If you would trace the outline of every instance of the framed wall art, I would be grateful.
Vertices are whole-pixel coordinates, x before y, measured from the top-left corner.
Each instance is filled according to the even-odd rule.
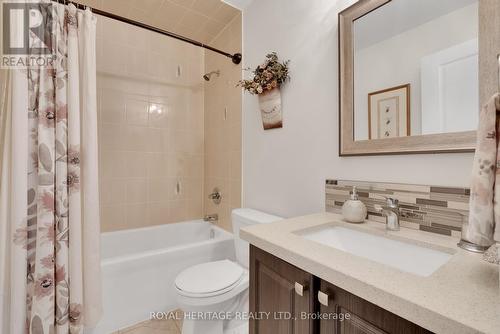
[[[397,86],[374,92],[368,94],[368,113],[369,139],[379,139],[410,136],[410,84],[405,85]]]

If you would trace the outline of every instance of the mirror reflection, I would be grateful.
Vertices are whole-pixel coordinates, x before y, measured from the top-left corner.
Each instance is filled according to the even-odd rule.
[[[477,130],[479,104],[478,61],[478,0],[393,0],[358,19],[354,23],[354,140],[362,140]]]

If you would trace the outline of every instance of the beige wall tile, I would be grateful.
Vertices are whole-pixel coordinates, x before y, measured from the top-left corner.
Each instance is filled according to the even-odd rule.
[[[149,12],[139,8],[133,8],[133,10],[129,11],[129,13],[128,17],[133,20],[146,23],[149,22],[150,18],[150,14]],[[147,2],[144,3],[148,3],[148,0]]]
[[[113,231],[127,228],[126,215],[125,205],[101,205],[101,231],[104,232]]]
[[[205,214],[217,213],[219,217],[219,226],[231,231],[231,209],[241,207],[241,90],[234,87],[241,76],[241,66],[235,66],[226,60],[208,51],[205,56],[205,71],[221,69],[221,76],[205,83],[205,166],[204,173],[205,177],[204,196],[203,201]],[[222,32],[211,44],[226,49],[241,50],[241,20],[239,18],[233,20]],[[222,191],[222,201],[221,205],[216,205],[207,197],[216,185]],[[225,9],[222,9],[217,15],[233,15]]]
[[[169,218],[169,222],[181,222],[187,219],[187,215],[188,201],[186,200],[172,200],[168,202]]]
[[[148,197],[147,182],[147,178],[139,178],[135,179],[127,179],[126,184],[126,204],[137,203],[146,203]]]
[[[219,0],[104,0],[77,0],[77,2],[88,4],[95,8],[100,9],[166,30],[190,37],[197,37],[203,42],[208,43],[218,35],[231,20],[238,16],[239,11]],[[106,27],[120,27],[115,20],[106,19],[105,23],[98,22],[98,27],[102,25]],[[140,40],[128,39],[123,33],[121,41],[137,42],[142,48],[144,41]],[[101,31],[99,36],[103,35],[102,29],[97,29]],[[202,40],[198,37],[205,35]],[[195,49],[192,47],[185,50]],[[132,29],[138,29],[134,27],[130,27]],[[109,35],[114,36],[110,32]]]
[[[145,227],[150,225],[149,212],[147,203],[142,203],[138,204],[127,204],[126,209],[126,222],[127,228],[136,228]]]
[[[169,112],[168,111],[169,123],[168,121],[169,130],[187,130],[187,107],[183,105],[189,101],[182,96],[176,96],[170,105]]]
[[[154,128],[167,128],[168,122],[167,113],[168,115],[168,107],[165,103],[161,103],[155,102],[150,101],[149,106],[149,127]]]
[[[124,177],[127,175],[126,164],[125,162],[126,160],[125,152],[120,151],[106,150],[103,148],[101,148],[99,159],[100,173],[101,178],[108,179],[120,177]]]
[[[241,189],[239,184],[241,164],[241,139],[231,140],[241,135],[241,91],[233,86],[241,75],[241,66],[235,66],[223,57],[166,37],[111,20],[98,18],[99,41],[98,48],[99,75],[98,73],[100,174],[102,231],[109,231],[202,218],[204,213],[219,213],[223,227],[230,230],[230,209],[240,205]],[[203,38],[210,42],[214,33],[223,28],[223,22],[196,11],[206,5],[221,20],[237,13],[216,0],[216,8],[204,1],[178,6],[164,6],[165,1],[158,0],[146,6],[127,0],[127,14],[135,7],[138,19],[156,22],[164,28],[174,23],[188,31],[196,21],[197,34],[204,32]],[[231,52],[241,48],[241,22],[235,24],[233,20],[220,36],[218,43],[228,45],[232,43]],[[219,207],[208,201],[207,196],[216,185],[222,189],[223,202]],[[207,70],[221,69],[221,76],[206,84],[201,77]],[[165,15],[175,17],[168,21]],[[234,28],[239,39],[235,41]]]
[[[230,181],[230,191],[231,195],[230,204],[231,209],[233,209],[241,207],[241,191],[242,193],[241,186],[241,180],[232,180],[234,181]]]
[[[187,198],[185,194],[187,190],[186,191],[186,186],[185,179],[183,179],[179,177],[168,177],[167,180],[166,188],[167,198],[169,200],[176,200],[185,199]]]
[[[202,155],[188,155],[189,163],[186,172],[186,176],[192,178],[199,179],[203,179],[204,177],[204,156]]]
[[[102,58],[98,60],[101,67],[97,70],[102,70],[108,72],[120,74],[124,74],[126,71],[126,65],[124,54],[126,54],[126,45],[124,44],[113,42],[108,41],[106,37],[104,37],[102,48],[102,53],[98,53]]]
[[[122,204],[126,202],[126,196],[127,186],[125,182],[121,179],[104,179],[104,178],[100,180],[101,187],[100,188],[101,204],[106,205],[111,205]]]
[[[180,129],[171,129],[169,130],[168,131],[168,152],[172,153],[181,152],[186,152],[187,150],[187,146],[186,141],[188,140],[189,134],[186,130]]]
[[[147,167],[147,173],[146,173],[149,178],[164,177],[168,176],[168,171],[169,167],[168,165],[169,161],[168,155],[161,153],[146,153],[146,161],[143,161]]]
[[[170,177],[177,177],[186,176],[188,171],[188,158],[187,154],[183,153],[174,153],[172,154],[168,154],[167,157],[167,167],[168,165],[167,175]]]
[[[131,151],[127,152],[124,152],[124,162],[126,174],[126,177],[133,178],[142,177],[142,178],[146,177],[147,173],[147,169],[145,164],[148,153],[137,151]]]
[[[186,152],[190,154],[191,155],[202,155],[204,151],[204,134],[202,133],[198,133],[194,131],[191,131],[186,141]]]
[[[229,6],[220,6],[218,10],[214,15],[215,19],[220,21],[227,22],[240,13],[238,10],[233,7]],[[218,38],[220,38],[224,36],[224,30],[221,35],[220,34]],[[240,26],[240,33],[241,31],[241,24]]]
[[[125,122],[125,102],[124,95],[120,92],[115,90],[109,89],[103,89],[100,95],[100,109],[101,121],[105,123],[121,124]]]
[[[144,51],[148,50],[149,42],[148,38],[145,33],[144,29],[131,25],[127,25],[126,29],[127,33],[127,43],[128,45],[138,49],[144,50]],[[143,1],[145,2],[149,2],[152,0],[147,0],[149,1]]]
[[[169,206],[167,201],[163,202],[161,202],[149,203],[148,206],[149,216],[151,225],[159,225],[164,224],[169,222]]]
[[[195,197],[189,199],[188,202],[187,215],[187,219],[191,220],[198,219],[203,216],[203,198],[200,194]]]
[[[232,180],[241,180],[242,162],[242,160],[241,151],[230,151],[230,159],[229,178]]]
[[[148,145],[147,151],[152,152],[166,153],[168,148],[164,145],[163,140],[163,133],[166,130],[162,129],[152,128],[148,128],[148,135],[147,133],[148,139],[147,138],[148,143],[147,147]]]
[[[148,152],[149,150],[148,143],[149,145],[149,129],[143,126],[137,126],[127,125],[122,127],[122,137],[120,142],[120,146],[122,150],[130,150],[135,151]]]
[[[115,20],[109,18],[103,17],[98,17],[98,25],[102,26],[103,37],[106,41],[110,42],[112,41],[125,44],[127,41],[127,33],[126,26],[119,22]]]
[[[148,103],[146,99],[142,99],[139,97],[127,96],[125,105],[126,107],[126,120],[128,125],[147,126],[148,124]]]
[[[139,77],[144,76],[144,68],[145,70],[144,62],[148,57],[148,52],[139,49],[134,45],[127,45],[125,60],[126,64],[126,74],[133,76],[137,76]]]
[[[242,141],[241,134],[241,124],[237,124],[239,125],[230,126],[228,131],[229,137],[227,142],[229,143],[229,149],[232,150],[241,150]]]
[[[101,123],[99,127],[99,140],[100,148],[106,150],[106,149],[113,150],[117,150],[121,148],[122,144],[122,129],[120,124],[108,123]]]
[[[148,178],[148,202],[166,202],[169,198],[168,178],[164,177],[159,178]]]
[[[182,189],[184,198],[185,198],[191,201],[200,198],[203,191],[203,178],[192,178],[188,177],[181,181],[183,185]]]
[[[224,4],[222,4],[220,0],[195,0],[195,2],[193,5],[193,9],[206,16],[213,16],[218,11],[221,6],[228,6]],[[219,30],[222,29],[222,25],[219,29]]]
[[[214,161],[214,167],[212,171],[213,173],[212,177],[213,176],[217,178],[225,178],[229,179],[230,173],[229,174],[230,156],[229,151],[220,149],[222,150],[220,150],[216,151],[213,156],[208,158],[215,160]]]

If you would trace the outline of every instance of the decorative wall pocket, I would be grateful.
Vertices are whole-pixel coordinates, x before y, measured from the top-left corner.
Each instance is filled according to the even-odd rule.
[[[282,112],[281,97],[281,93],[279,88],[275,88],[269,91],[266,91],[258,95],[260,109],[264,130],[275,128],[282,128]]]
[[[265,62],[252,71],[254,78],[247,80],[242,80],[237,84],[251,94],[258,95],[259,104],[264,130],[276,128],[282,128],[283,124],[282,115],[281,93],[280,88],[283,83],[289,79],[288,68],[289,60],[283,62],[279,62],[277,54],[274,51],[266,56]]]

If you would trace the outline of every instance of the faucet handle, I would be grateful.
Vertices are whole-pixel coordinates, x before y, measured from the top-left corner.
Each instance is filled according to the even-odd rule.
[[[394,198],[388,197],[386,197],[386,202],[389,207],[393,207],[394,208],[399,207],[399,200]]]
[[[220,204],[222,199],[222,195],[220,191],[217,187],[215,187],[212,192],[212,193],[208,195],[208,198],[212,200],[216,205]]]
[[[399,200],[395,198],[390,197],[377,194],[374,194],[374,196],[380,197],[386,200],[386,204],[388,207],[395,208],[399,207]],[[375,205],[375,207],[380,206],[378,207],[383,208],[379,205]],[[377,211],[377,208],[376,209]]]

